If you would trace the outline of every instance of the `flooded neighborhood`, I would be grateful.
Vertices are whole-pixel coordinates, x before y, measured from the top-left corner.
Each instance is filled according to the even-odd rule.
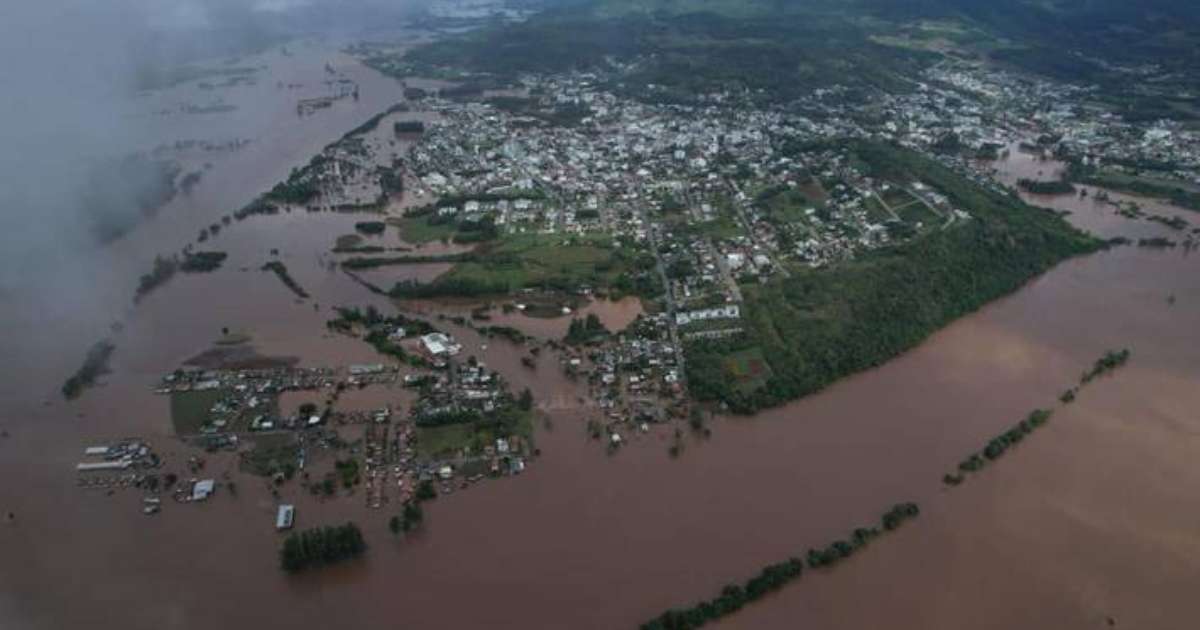
[[[819,89],[778,106],[750,89],[704,90],[694,102],[671,100],[669,86],[635,84],[654,56],[604,60],[599,71],[524,71],[503,87],[445,62],[418,64],[406,52],[488,23],[522,23],[531,10],[460,2],[366,38],[302,37],[215,60],[136,94],[139,135],[120,151],[169,164],[174,193],[99,244],[29,281],[3,287],[0,451],[0,627],[408,627],[429,628],[668,627],[691,601],[715,628],[1183,627],[1200,561],[1194,541],[1197,431],[1200,283],[1192,254],[1200,228],[1189,194],[1200,165],[1200,131],[1162,119],[1134,122],[1102,106],[1092,88],[953,57],[913,72],[919,87],[880,95],[861,111],[841,100],[856,88]],[[918,270],[898,275],[916,295],[942,297],[963,286],[986,287],[997,299],[922,312],[928,335],[870,329],[902,302],[906,287],[889,286],[886,303],[822,300],[875,287],[849,274],[883,269],[909,251],[961,265],[926,293]],[[954,237],[972,230],[971,243],[1008,265],[1007,246],[1065,248],[1025,266],[1013,290],[953,255]],[[1180,177],[1174,197],[1130,185],[1141,164],[1170,159]],[[722,610],[729,585],[761,575],[805,583],[752,594],[755,605]],[[795,347],[833,330],[836,343]],[[987,452],[985,472],[961,463]],[[834,539],[838,568],[820,551]]]

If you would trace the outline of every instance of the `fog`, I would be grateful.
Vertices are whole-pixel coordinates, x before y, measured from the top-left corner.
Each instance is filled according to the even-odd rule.
[[[0,100],[0,297],[19,287],[46,283],[46,273],[69,274],[80,253],[97,246],[97,237],[109,222],[126,224],[144,209],[144,196],[163,179],[144,167],[149,161],[121,164],[118,159],[155,144],[134,111],[137,88],[176,65],[247,52],[278,43],[289,35],[319,31],[346,31],[385,21],[415,3],[370,0],[6,0],[0,10],[0,76],[5,94]]]

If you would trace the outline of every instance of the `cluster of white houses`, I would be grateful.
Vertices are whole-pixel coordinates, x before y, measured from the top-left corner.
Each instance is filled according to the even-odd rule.
[[[684,326],[693,323],[712,320],[723,319],[736,319],[740,318],[740,306],[737,304],[729,304],[724,306],[688,311],[678,312],[675,317],[677,326]]]

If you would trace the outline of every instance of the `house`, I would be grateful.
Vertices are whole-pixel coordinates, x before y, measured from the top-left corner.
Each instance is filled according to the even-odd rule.
[[[295,509],[293,505],[289,504],[282,504],[278,507],[276,521],[276,529],[281,531],[293,528]]]
[[[676,324],[680,326],[688,325],[689,323],[716,319],[736,319],[740,317],[740,307],[736,303],[724,306],[676,313]]]
[[[207,499],[213,492],[215,488],[215,481],[211,479],[206,479],[195,482],[192,491],[192,501],[202,501]]]
[[[385,369],[384,364],[358,364],[349,366],[348,371],[351,375],[359,376],[382,373]]]

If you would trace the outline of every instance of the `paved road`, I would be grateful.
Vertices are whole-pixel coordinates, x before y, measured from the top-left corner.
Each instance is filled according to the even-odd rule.
[[[649,230],[650,242],[656,261],[656,270],[664,286],[671,341],[679,371],[679,381],[681,385],[686,386],[685,358],[676,321],[677,306],[674,297],[669,277],[666,272],[665,265],[659,250],[659,225],[651,225]]]

